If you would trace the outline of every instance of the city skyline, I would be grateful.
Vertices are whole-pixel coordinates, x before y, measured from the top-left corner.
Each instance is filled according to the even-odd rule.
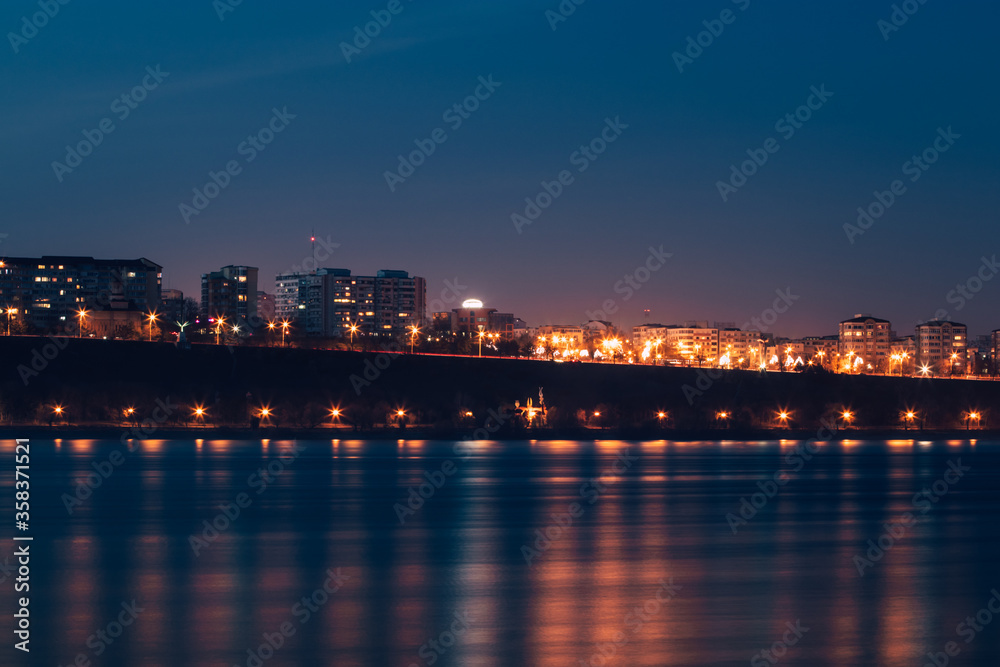
[[[999,8],[927,5],[890,30],[891,7],[852,2],[813,8],[742,1],[631,9],[588,3],[557,19],[528,1],[487,7],[405,4],[365,47],[355,32],[383,8],[359,2],[309,9],[308,16],[274,7],[139,7],[125,4],[109,13],[66,8],[29,38],[15,39],[1,66],[12,102],[0,112],[10,156],[8,217],[0,226],[0,253],[15,256],[74,254],[152,258],[165,265],[164,286],[196,294],[200,273],[223,264],[250,264],[273,276],[308,258],[310,232],[340,245],[326,267],[401,268],[427,278],[429,296],[457,278],[475,296],[534,323],[582,321],[610,298],[622,309],[610,319],[624,327],[642,323],[647,307],[653,321],[717,319],[742,323],[767,308],[780,288],[801,297],[779,323],[795,337],[829,331],[829,321],[868,311],[909,327],[943,310],[975,331],[990,331],[1000,292],[993,280],[968,299],[956,291],[992,260],[997,198],[993,157],[1000,145],[988,82],[997,76],[988,33]],[[614,286],[644,264],[652,246],[672,257],[627,302]],[[7,6],[0,20],[16,36],[29,7]],[[97,143],[86,156],[69,156],[89,135]],[[606,26],[637,17],[628,30],[606,31]],[[151,34],[133,27],[153,24],[161,28]],[[79,30],[96,37],[80,44]]]

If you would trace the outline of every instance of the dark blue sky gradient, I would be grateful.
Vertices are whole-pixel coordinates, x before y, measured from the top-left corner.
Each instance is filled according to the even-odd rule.
[[[745,322],[770,307],[780,287],[801,297],[774,327],[780,335],[834,334],[838,320],[866,311],[890,319],[901,334],[941,309],[979,334],[1000,327],[1000,278],[989,283],[959,310],[947,295],[998,251],[998,64],[995,36],[1000,10],[994,3],[929,1],[885,42],[875,23],[891,14],[891,2],[752,2],[744,13],[728,0],[680,3],[587,1],[554,32],[543,14],[558,1],[475,3],[415,0],[349,65],[338,46],[386,2],[280,3],[245,0],[221,22],[210,0],[170,3],[70,2],[15,55],[6,38],[0,52],[3,209],[0,255],[146,256],[164,265],[164,285],[198,297],[200,274],[230,263],[260,266],[263,287],[273,292],[273,276],[308,257],[310,229],[341,244],[329,265],[369,274],[380,268],[399,268],[427,277],[430,301],[455,277],[475,297],[532,323],[578,323],[609,298],[621,309],[611,319],[624,326],[640,323],[644,307],[664,324],[693,319]],[[569,164],[570,155],[616,115],[630,127],[538,220],[518,234],[509,217]],[[900,175],[903,163],[933,142],[938,127],[951,127],[963,137],[852,246],[842,226]],[[141,81],[146,66],[158,64],[171,75],[72,173],[58,183],[51,164],[110,112],[111,101]],[[479,76],[491,75],[503,84],[407,181],[391,193],[382,174],[443,122],[441,112],[474,91]],[[201,214],[186,225],[177,207],[236,155],[238,144],[267,123],[275,106],[298,116]],[[714,184],[771,136],[782,148],[726,203]],[[738,18],[680,74],[670,55],[728,7]],[[835,95],[792,138],[781,139],[773,125],[823,83]],[[651,244],[674,255],[630,300],[614,292],[615,283],[645,262]],[[15,0],[0,8],[2,33],[20,30],[21,17],[39,10],[34,2]]]

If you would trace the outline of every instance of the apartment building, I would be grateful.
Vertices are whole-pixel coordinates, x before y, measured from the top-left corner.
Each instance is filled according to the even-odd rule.
[[[927,366],[939,373],[964,373],[968,362],[968,330],[966,325],[944,320],[932,320],[917,326],[915,331],[916,351],[916,358],[918,366]]]
[[[887,369],[890,356],[892,339],[891,322],[864,314],[859,314],[854,317],[839,323],[839,339],[840,371],[846,370],[863,372],[883,370]]]
[[[217,271],[202,275],[202,284],[201,307],[203,317],[208,318],[226,317],[230,321],[242,320],[246,323],[257,319],[257,296],[258,268],[240,265],[228,265]]]
[[[144,312],[155,310],[160,305],[162,266],[144,258],[132,260],[108,259],[74,256],[43,256],[38,258],[10,257],[0,258],[0,307],[14,310],[14,317],[23,319],[42,331],[61,331],[76,330],[78,310],[134,310]]]

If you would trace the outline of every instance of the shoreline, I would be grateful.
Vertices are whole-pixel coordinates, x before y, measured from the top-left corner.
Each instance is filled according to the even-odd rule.
[[[355,430],[350,428],[265,428],[211,427],[175,427],[159,429],[145,436],[133,426],[53,426],[0,426],[0,440],[27,439],[50,440],[62,439],[75,440],[183,440],[200,439],[223,440],[364,440],[373,441],[404,440],[456,441],[473,440],[470,429],[449,430],[418,427]],[[813,429],[634,429],[546,428],[492,433],[486,441],[580,441],[605,440],[694,442],[703,441],[819,440],[824,441],[860,440],[865,441],[896,440],[1000,440],[1000,429],[961,430],[841,429],[824,438]]]

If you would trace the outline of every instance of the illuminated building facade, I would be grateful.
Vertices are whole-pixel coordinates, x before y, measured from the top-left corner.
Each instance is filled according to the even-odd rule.
[[[41,331],[76,330],[75,316],[81,308],[88,310],[133,309],[139,311],[153,310],[160,306],[162,267],[145,258],[132,260],[98,259],[75,256],[45,256],[38,258],[0,257],[0,307],[15,309],[18,317],[24,317]]]
[[[968,330],[966,325],[948,321],[932,320],[917,326],[915,335],[917,364],[922,366],[926,365],[939,372],[952,373],[964,373],[967,365],[968,341]]]
[[[247,322],[257,319],[257,294],[258,272],[257,267],[231,265],[223,267],[218,271],[202,275],[202,287],[201,304],[202,314],[206,319],[223,316],[232,321],[239,320]]]
[[[423,278],[409,275],[406,271],[381,270],[374,276],[352,276],[349,269],[327,268],[308,273],[293,273],[276,276],[275,317],[279,320],[293,321],[300,332],[308,336],[335,337],[349,336],[350,326],[357,326],[357,335],[391,336],[404,332],[413,325],[420,326],[426,307],[426,284]]]
[[[868,370],[868,365],[872,365],[872,370],[886,369],[891,352],[892,333],[890,321],[861,314],[839,323],[839,348],[842,370],[846,369],[846,364],[851,364],[852,370]],[[862,361],[860,363],[856,361],[859,357]]]

